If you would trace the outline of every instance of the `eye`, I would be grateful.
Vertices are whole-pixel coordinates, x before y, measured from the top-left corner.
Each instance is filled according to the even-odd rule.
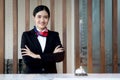
[[[41,15],[38,15],[37,18],[41,18]]]
[[[48,16],[44,16],[45,19],[48,19]]]

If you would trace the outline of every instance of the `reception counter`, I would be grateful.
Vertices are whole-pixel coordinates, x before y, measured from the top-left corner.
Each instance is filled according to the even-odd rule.
[[[0,80],[120,80],[120,74],[88,74],[88,76],[76,76],[73,74],[0,74]]]

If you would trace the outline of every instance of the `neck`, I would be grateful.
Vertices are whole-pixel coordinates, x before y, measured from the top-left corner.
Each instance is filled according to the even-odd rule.
[[[36,26],[36,28],[40,31],[42,31],[46,29],[46,27],[42,28],[40,28]]]

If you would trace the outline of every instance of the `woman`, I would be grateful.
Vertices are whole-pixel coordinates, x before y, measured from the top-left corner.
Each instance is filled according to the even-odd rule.
[[[58,62],[63,61],[64,57],[64,50],[61,44],[61,43],[58,32],[48,30],[47,27],[48,21],[49,23],[50,16],[50,12],[47,6],[43,5],[40,5],[38,6],[34,9],[33,14],[35,25],[33,29],[32,30],[23,32],[21,42],[21,51],[23,58],[24,64],[25,62],[26,67],[24,72],[27,73],[57,73],[56,66],[56,62]]]

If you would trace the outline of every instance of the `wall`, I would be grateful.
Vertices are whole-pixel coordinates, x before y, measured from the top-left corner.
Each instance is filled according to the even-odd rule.
[[[66,25],[67,33],[66,40],[67,40],[66,42],[67,46],[66,50],[67,54],[66,52],[67,57],[66,55],[67,61],[67,73],[73,73],[74,71],[74,45],[73,47],[74,43],[74,0],[66,0],[66,5],[67,9],[66,14],[67,12],[67,27]],[[14,24],[13,19],[13,0],[5,0],[5,59],[13,59],[13,22]],[[25,18],[25,0],[18,0],[18,58],[20,59],[22,58],[20,50],[21,38],[22,32],[25,31],[25,25],[26,27]],[[63,43],[63,32],[62,25],[63,27],[62,22],[62,0],[55,0],[55,16],[54,14],[55,20],[54,24],[55,26],[55,31],[58,31],[60,35],[61,40]],[[32,19],[32,12],[35,6],[36,7],[38,4],[38,0],[30,0],[30,29],[32,29],[34,25],[34,23]],[[62,63],[57,63],[57,68],[59,73],[60,73],[64,72],[62,71],[63,67],[62,68],[63,63],[61,62]],[[42,4],[44,4],[48,6],[50,9],[50,0],[42,0]],[[50,23],[49,21],[48,27],[50,30]]]

